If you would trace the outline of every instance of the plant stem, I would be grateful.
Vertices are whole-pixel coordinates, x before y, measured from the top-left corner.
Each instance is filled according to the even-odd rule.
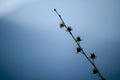
[[[92,65],[96,70],[97,68],[98,73],[97,71],[99,78],[100,76],[101,80],[105,80],[105,77],[104,79],[102,75],[96,66],[94,62],[92,62],[90,58],[86,55],[85,51],[82,49],[81,52],[87,59]],[[65,23],[63,19],[62,20],[62,16],[58,13],[56,9],[53,10],[57,13],[57,14],[64,25],[64,26],[67,30],[68,28]],[[77,40],[76,39],[71,31],[68,31],[70,35],[71,35],[73,39],[76,43],[78,46],[79,47],[81,47]]]

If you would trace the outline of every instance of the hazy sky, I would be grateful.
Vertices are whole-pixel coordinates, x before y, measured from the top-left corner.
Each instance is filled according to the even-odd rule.
[[[108,80],[120,80],[120,64],[119,60],[120,56],[120,35],[119,37],[120,31],[120,0],[0,0],[0,80],[99,80],[99,77],[97,75],[93,75],[92,72],[93,67],[82,54],[76,54],[76,48],[77,46],[74,41],[68,33],[63,29],[59,28],[59,23],[61,22],[59,18],[53,10],[55,7],[63,18],[66,24],[72,26],[73,30],[73,34],[76,36],[81,36],[82,40],[81,45],[89,57],[91,52],[95,53],[97,57],[95,61],[98,68],[104,77],[105,76]]]

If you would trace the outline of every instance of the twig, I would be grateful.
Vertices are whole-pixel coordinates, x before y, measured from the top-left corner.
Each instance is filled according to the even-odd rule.
[[[81,41],[80,37],[76,37],[78,38],[76,39],[71,31],[72,31],[72,28],[70,26],[66,26],[66,25],[61,16],[57,11],[55,8],[54,10],[57,14],[62,22],[60,25],[60,27],[65,27],[67,32],[69,32],[69,34],[70,34],[77,45],[79,47],[75,48],[77,49],[77,53],[81,52],[87,59],[90,63],[90,65],[91,63],[94,68],[93,70],[93,74],[98,74],[98,75],[101,79],[102,80],[106,80],[102,75],[96,66],[94,62],[94,60],[96,57],[94,53],[91,53],[90,59],[89,57],[88,57],[83,49],[83,47],[82,49],[79,42]]]

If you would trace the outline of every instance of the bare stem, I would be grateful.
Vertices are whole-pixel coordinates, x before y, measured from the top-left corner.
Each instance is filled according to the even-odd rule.
[[[93,61],[88,57],[83,49],[82,48],[81,52],[87,59],[94,68],[95,70],[96,68],[98,76],[102,79],[100,80],[106,80],[102,75],[96,66],[94,62],[95,61]],[[79,47],[81,47],[80,44],[76,39],[71,31],[72,30],[68,31],[69,33],[72,37],[75,42],[78,46]],[[60,15],[56,9],[53,10],[57,13],[57,14],[64,25],[64,26],[67,30],[68,28],[63,20],[61,15]]]

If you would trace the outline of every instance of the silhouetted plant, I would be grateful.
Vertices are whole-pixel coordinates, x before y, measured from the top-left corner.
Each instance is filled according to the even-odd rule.
[[[76,40],[79,42],[82,41],[80,37],[78,36]]]
[[[95,67],[93,70],[93,74],[97,74],[98,72],[98,71]]]
[[[62,23],[60,23],[60,28],[64,27],[64,24]]]
[[[94,53],[91,53],[90,57],[91,59],[95,59],[96,57]]]
[[[67,32],[68,30],[69,32],[73,30],[72,29],[69,25],[67,28]]]
[[[80,47],[75,48],[77,49],[77,53],[81,52],[82,50],[82,48]]]
[[[97,67],[96,66],[94,62],[94,60],[96,57],[97,56],[93,53],[91,53],[90,57],[88,57],[83,49],[83,47],[82,49],[79,42],[82,41],[79,35],[77,38],[74,37],[72,31],[71,33],[72,29],[70,26],[66,26],[66,25],[61,16],[57,11],[55,8],[54,10],[57,14],[61,20],[62,22],[61,21],[60,26],[61,28],[65,27],[67,32],[69,32],[69,33],[72,37],[76,43],[78,47],[76,49],[78,54],[80,51],[87,59],[91,64],[93,67],[93,71],[92,69],[93,74],[98,74],[98,75],[101,79],[102,80],[106,80],[101,74]]]

